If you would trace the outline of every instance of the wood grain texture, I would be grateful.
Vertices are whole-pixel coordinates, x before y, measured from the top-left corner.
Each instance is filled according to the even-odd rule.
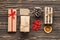
[[[1,3],[0,8],[0,40],[60,40],[60,1],[48,1],[44,2],[46,1],[43,1],[39,2],[41,1],[33,2],[26,1],[23,3],[18,1],[21,1],[19,0],[15,1],[17,0],[14,1],[10,0],[12,1],[8,0],[9,1],[2,0],[4,1],[0,0],[0,5]],[[50,34],[46,34],[43,30],[43,26],[44,28],[43,23],[44,25],[43,18],[41,19],[42,21],[42,26],[41,30],[40,30],[36,32],[31,29],[30,33],[20,33],[20,14],[19,16],[20,12],[20,10],[19,12],[20,8],[25,7],[23,8],[27,8],[36,7],[34,6],[39,6],[43,8],[43,10],[45,6],[49,6],[53,7],[54,12],[53,21],[54,19],[53,23],[52,28],[53,26],[53,30]],[[7,29],[8,31],[8,17],[7,16],[8,12],[8,8],[14,8],[18,9],[17,12],[17,32],[15,33],[8,33]],[[34,19],[35,18],[31,17],[31,25],[30,25],[32,28],[32,22]],[[6,35],[10,36],[12,37],[2,37],[4,36],[8,36]],[[27,35],[27,36],[26,37],[26,35]]]

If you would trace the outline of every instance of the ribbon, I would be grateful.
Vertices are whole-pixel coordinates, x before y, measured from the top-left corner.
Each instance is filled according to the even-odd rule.
[[[39,30],[41,28],[41,24],[40,20],[34,20],[33,22],[32,29],[35,31]]]
[[[11,16],[12,20],[11,18],[11,31],[13,31],[13,19],[15,19],[14,14],[15,16],[15,10],[14,12],[12,8],[11,10],[11,14],[8,14],[8,18],[9,17]]]

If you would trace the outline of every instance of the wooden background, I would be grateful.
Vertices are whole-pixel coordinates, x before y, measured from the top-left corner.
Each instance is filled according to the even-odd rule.
[[[32,0],[0,0],[0,40],[60,40],[60,1],[58,0],[45,0],[47,1],[43,0],[36,0],[38,1],[34,0],[36,1]],[[54,8],[54,18],[53,16],[54,20],[52,21],[54,21],[53,26],[52,25],[53,29],[53,30],[50,34],[46,34],[43,30],[43,18],[40,18],[40,19],[42,22],[42,26],[41,30],[37,31],[36,32],[31,29],[32,30],[28,33],[20,33],[19,28],[20,24],[19,26],[20,22],[19,24],[20,20],[20,15],[18,14],[20,14],[19,10],[21,7],[28,8],[32,8],[36,6],[39,6],[43,8],[46,6],[50,6]],[[8,21],[8,17],[7,16],[8,12],[7,9],[10,8],[16,8],[17,10],[17,32],[15,33],[8,33],[7,29],[8,27],[8,23],[7,25]],[[30,21],[31,25],[32,25],[32,21],[35,19],[31,16],[31,23]],[[31,27],[32,27],[32,26],[31,26]]]

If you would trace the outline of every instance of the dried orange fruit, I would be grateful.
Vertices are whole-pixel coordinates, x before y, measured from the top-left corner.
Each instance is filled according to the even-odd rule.
[[[45,25],[44,30],[46,33],[50,33],[52,31],[52,27],[50,26],[46,26]]]

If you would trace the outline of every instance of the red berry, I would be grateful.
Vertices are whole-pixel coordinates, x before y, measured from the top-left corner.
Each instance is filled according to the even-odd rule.
[[[34,24],[32,25],[32,29],[35,31],[39,30],[41,28],[41,24],[40,20],[34,20]]]

